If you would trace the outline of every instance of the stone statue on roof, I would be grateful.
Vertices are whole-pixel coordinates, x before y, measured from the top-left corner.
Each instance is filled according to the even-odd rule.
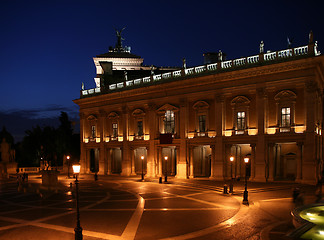
[[[265,42],[261,41],[260,46],[260,53],[264,53],[264,43]]]
[[[121,33],[122,35],[122,31],[127,27],[122,28],[121,30],[119,30],[115,28],[115,30],[117,38],[116,48],[121,49],[122,47],[122,40],[126,40],[123,38],[122,39]]]

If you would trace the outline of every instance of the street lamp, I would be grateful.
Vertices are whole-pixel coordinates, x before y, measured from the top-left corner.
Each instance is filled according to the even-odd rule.
[[[231,177],[230,188],[229,192],[232,193],[233,193],[233,167],[234,157],[232,156],[230,157],[231,167]]]
[[[68,179],[70,176],[70,156],[68,156],[70,155],[66,156],[68,171],[67,173],[68,175]]]
[[[144,157],[142,154],[141,158],[142,162],[142,176],[141,180],[144,181]]]
[[[247,184],[247,172],[249,160],[249,158],[247,157],[244,158],[245,166],[245,189],[243,195],[243,204],[248,205],[249,205],[248,197]]]
[[[77,219],[77,225],[74,230],[75,232],[75,240],[81,240],[83,239],[82,232],[82,227],[80,225],[80,221],[79,204],[78,186],[79,182],[78,179],[78,175],[80,172],[80,168],[81,168],[80,164],[76,164],[72,166],[73,170],[74,175],[75,173],[76,178],[75,182],[76,188],[76,201]]]
[[[166,156],[164,157],[165,161],[165,182],[167,182],[167,164],[168,156]]]

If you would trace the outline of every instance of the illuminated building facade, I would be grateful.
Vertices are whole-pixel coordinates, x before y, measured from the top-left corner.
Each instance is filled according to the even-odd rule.
[[[157,69],[150,67],[143,67],[140,58],[124,50],[112,49],[110,53],[93,58],[97,68],[96,89],[81,90],[81,98],[73,101],[80,106],[81,147],[81,162],[84,172],[98,172],[102,174],[141,175],[143,165],[146,176],[153,177],[167,175],[181,178],[204,177],[221,180],[233,177],[238,178],[245,176],[244,158],[249,157],[249,173],[251,181],[271,181],[292,180],[297,182],[314,183],[320,178],[323,167],[323,104],[324,58],[317,50],[317,43],[313,41],[311,34],[308,45],[274,52],[264,52],[262,42],[260,46],[260,51],[257,55],[225,61],[219,51],[216,63],[205,61],[205,65],[187,68],[184,63],[181,69]],[[118,58],[120,69],[116,66],[114,57]],[[235,157],[231,168],[230,156]]]

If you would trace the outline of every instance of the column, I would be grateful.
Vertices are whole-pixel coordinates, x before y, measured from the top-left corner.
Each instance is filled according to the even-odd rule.
[[[125,176],[129,176],[131,173],[131,165],[130,154],[128,136],[128,131],[129,115],[129,111],[127,106],[123,106],[122,113],[122,124],[123,138],[122,157],[122,171],[121,175]]]
[[[261,86],[260,86],[256,89],[257,91],[256,98],[257,120],[257,131],[258,129],[257,140],[256,149],[254,149],[255,153],[253,166],[253,176],[254,180],[259,181],[265,181],[265,160],[267,157],[267,153],[264,130],[265,130],[265,119],[266,111],[265,113],[266,106],[265,108],[266,98],[267,98],[265,88]]]
[[[303,172],[302,175],[302,183],[316,183],[317,178],[316,173],[316,159],[315,128],[315,117],[317,109],[315,108],[316,104],[317,96],[317,85],[316,80],[310,79],[305,82],[306,87],[305,92],[305,99],[306,121],[306,135],[304,145],[304,149],[302,165]]]
[[[178,155],[179,157],[177,163],[177,178],[184,179],[186,179],[188,174],[187,171],[187,146],[186,141],[188,116],[187,111],[188,113],[188,105],[186,99],[181,99],[180,102],[179,120],[180,126],[179,130],[180,132],[180,145],[178,149],[179,153]]]
[[[130,147],[130,151],[131,163],[131,175],[136,175],[135,168],[135,149],[132,147]]]
[[[299,182],[302,181],[302,175],[303,177],[302,168],[302,161],[303,157],[302,159],[303,151],[303,143],[301,142],[297,142],[297,154],[296,158],[297,164],[296,173],[296,177],[295,181]]]
[[[104,135],[104,124],[106,116],[106,114],[104,111],[100,111],[99,116],[99,120],[98,124],[100,135],[99,152],[99,174],[103,175],[106,174],[105,169],[105,163],[107,159],[106,158],[105,150]]]
[[[107,173],[109,176],[112,172],[112,163],[111,150],[112,152],[111,148],[107,148],[107,153],[106,151],[107,157]]]
[[[255,169],[256,168],[255,164],[256,166],[255,161],[256,163],[255,159],[256,161],[255,157],[255,153],[256,145],[254,144],[252,144],[250,145],[251,149],[251,158],[250,160],[251,164],[250,162],[251,170],[251,179],[254,180],[255,178]]]
[[[162,149],[163,148],[159,147],[157,149],[157,156],[158,172],[158,176],[162,177],[163,173],[162,172],[162,162],[163,164],[162,159],[162,155],[161,157],[162,153]]]
[[[215,97],[215,113],[216,129],[215,146],[213,150],[214,159],[213,160],[214,164],[213,165],[213,171],[212,169],[213,175],[210,177],[218,180],[223,180],[224,178],[224,166],[223,161],[224,157],[223,136],[223,124],[224,100],[222,95],[220,94],[216,94]]]
[[[193,146],[190,146],[189,149],[189,178],[194,178],[194,170],[193,159],[194,161],[193,156]]]
[[[275,144],[273,143],[269,143],[268,146],[269,150],[268,159],[268,181],[272,182],[273,180],[274,182],[274,166],[275,162],[274,155],[274,148]]]
[[[148,127],[148,131],[150,137],[148,150],[147,155],[147,176],[150,177],[156,177],[158,168],[157,164],[158,160],[156,157],[157,153],[156,150],[155,141],[157,134],[157,125],[158,127],[156,112],[156,106],[152,103],[147,106],[147,108],[148,114],[146,114],[147,118],[146,120]]]

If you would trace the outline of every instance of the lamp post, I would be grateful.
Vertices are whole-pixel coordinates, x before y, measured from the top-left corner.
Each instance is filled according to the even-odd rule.
[[[231,177],[230,188],[229,192],[232,193],[233,193],[233,167],[234,157],[232,156],[230,157],[231,167]]]
[[[245,166],[245,189],[243,195],[243,204],[248,205],[249,205],[248,197],[247,184],[247,171],[249,160],[249,158],[247,157],[244,158]]]
[[[77,220],[77,225],[74,230],[75,232],[75,240],[81,240],[83,239],[82,232],[82,227],[80,225],[80,221],[79,204],[78,186],[79,182],[78,179],[78,175],[80,172],[80,168],[81,168],[80,164],[76,164],[72,166],[73,170],[74,175],[75,173],[76,178],[75,182],[76,188],[76,202]]]
[[[67,175],[68,173],[68,178],[70,178],[70,156],[69,155],[67,156],[66,157],[68,170]]]
[[[142,162],[142,173],[141,180],[144,181],[144,157],[142,154],[141,158]]]
[[[167,164],[168,156],[166,156],[164,157],[165,161],[165,182],[167,182]]]

